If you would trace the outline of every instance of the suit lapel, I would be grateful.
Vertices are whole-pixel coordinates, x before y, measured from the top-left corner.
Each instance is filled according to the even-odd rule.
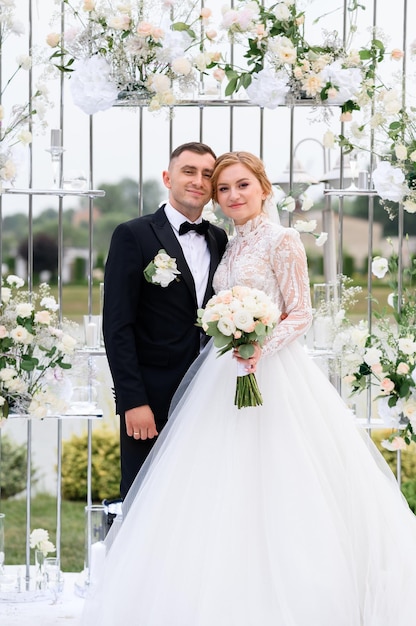
[[[208,281],[206,291],[204,297],[202,306],[203,308],[212,295],[213,291],[212,286],[213,277],[218,265],[220,260],[218,247],[217,242],[215,238],[211,228],[207,232],[207,241],[210,253],[210,265]]]
[[[154,215],[153,222],[150,222],[155,234],[161,244],[161,248],[165,249],[167,254],[172,257],[176,258],[178,268],[181,273],[181,277],[184,281],[196,301],[196,294],[194,280],[191,272],[183,254],[182,248],[167,218],[162,206]]]

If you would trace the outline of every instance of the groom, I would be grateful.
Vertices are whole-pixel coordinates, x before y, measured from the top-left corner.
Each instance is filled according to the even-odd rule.
[[[166,423],[171,400],[184,374],[199,353],[201,341],[200,329],[195,326],[198,307],[203,306],[212,295],[212,278],[227,244],[227,236],[223,230],[200,219],[202,210],[211,198],[211,176],[216,156],[210,147],[202,143],[192,142],[177,147],[171,154],[168,170],[163,172],[163,183],[169,191],[168,202],[154,213],[120,224],[114,231],[106,264],[104,286],[103,330],[107,356],[114,384],[117,412],[120,416],[121,474],[120,492],[123,499],[150,451],[156,437]],[[168,257],[157,257],[162,250]]]

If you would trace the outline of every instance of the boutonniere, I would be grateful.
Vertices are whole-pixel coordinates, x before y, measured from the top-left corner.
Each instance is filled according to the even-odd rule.
[[[176,277],[181,274],[177,268],[176,259],[169,256],[164,249],[160,249],[152,262],[148,264],[143,273],[146,280],[151,283],[161,285],[162,287],[166,287],[174,280],[180,280]]]

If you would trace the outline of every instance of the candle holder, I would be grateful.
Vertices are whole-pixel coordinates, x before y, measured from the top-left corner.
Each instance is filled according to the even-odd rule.
[[[75,584],[75,591],[78,596],[82,597],[86,597],[90,588],[96,581],[103,564],[106,552],[104,541],[107,530],[107,518],[104,505],[87,505],[85,508],[85,551],[84,568]]]
[[[53,180],[53,184],[54,188],[61,188],[62,168],[62,157],[65,150],[62,146],[62,131],[59,129],[51,129],[51,147],[45,151],[50,153],[51,157]]]

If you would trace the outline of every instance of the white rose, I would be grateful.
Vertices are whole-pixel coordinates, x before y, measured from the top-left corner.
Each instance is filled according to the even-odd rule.
[[[405,176],[402,170],[398,167],[394,167],[387,161],[381,161],[373,172],[373,178],[374,186],[379,196],[383,199],[398,202],[402,200],[408,189],[405,183]]]
[[[61,351],[68,354],[74,351],[76,344],[76,339],[75,339],[69,335],[65,334],[61,337],[60,341],[60,345],[58,347]]]
[[[235,313],[234,318],[235,327],[240,330],[247,332],[253,332],[255,323],[252,315],[250,311],[243,309],[241,309]]]
[[[416,203],[414,200],[408,199],[403,201],[403,207],[407,212],[411,214],[416,213]]]
[[[1,292],[1,301],[6,304],[10,301],[11,297],[11,289],[7,287],[2,287]]]
[[[405,160],[407,157],[407,147],[402,144],[397,144],[395,147],[395,151],[396,157],[400,160]]]
[[[185,76],[189,75],[192,70],[192,65],[190,61],[184,57],[181,57],[174,60],[173,61],[171,65],[172,69],[176,74]]]
[[[6,382],[12,380],[17,374],[16,370],[13,368],[7,367],[0,370],[0,379],[4,382]]]
[[[219,332],[226,336],[232,336],[236,330],[235,325],[232,319],[227,317],[221,317],[218,321],[217,327]]]
[[[286,96],[290,89],[288,85],[288,76],[283,72],[275,72],[270,69],[264,69],[253,75],[251,84],[246,89],[250,101],[254,104],[268,108],[273,109],[285,103]]]
[[[369,348],[365,351],[363,359],[370,366],[374,365],[379,363],[382,355],[382,351],[380,349],[376,348]]]
[[[279,2],[275,7],[273,12],[275,16],[278,21],[285,21],[289,20],[291,15],[290,11],[288,7],[285,2]]]
[[[34,309],[33,305],[29,303],[21,303],[16,305],[16,312],[18,316],[23,317],[30,317]]]
[[[46,310],[42,310],[35,313],[34,320],[35,322],[40,324],[49,325],[51,322],[51,315],[50,311]]]
[[[149,77],[149,85],[150,89],[156,93],[162,93],[166,91],[169,91],[170,87],[170,79],[166,75],[162,74],[154,74]]]
[[[416,343],[413,339],[412,337],[405,337],[403,338],[399,338],[398,343],[398,347],[399,349],[403,354],[412,355],[416,353]]]

